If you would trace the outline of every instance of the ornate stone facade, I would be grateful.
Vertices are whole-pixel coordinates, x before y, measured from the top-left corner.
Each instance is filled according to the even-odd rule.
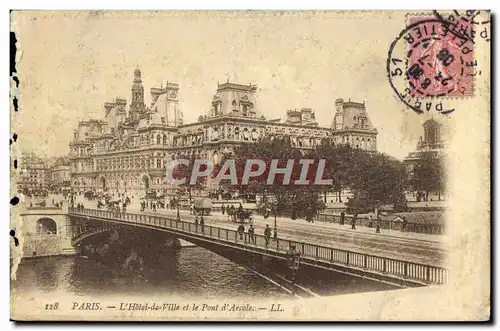
[[[377,130],[372,126],[367,114],[364,103],[344,102],[341,98],[335,101],[336,111],[331,128],[319,126],[312,109],[288,110],[286,121],[266,117],[258,106],[257,86],[230,83],[218,84],[217,90],[211,101],[211,107],[207,114],[200,116],[197,122],[184,125],[178,97],[179,85],[172,83],[151,90],[151,106],[145,107],[140,69],[135,69],[132,90],[132,102],[127,115],[126,100],[118,98],[113,102],[105,103],[105,120],[80,121],[70,145],[72,187],[82,190],[88,189],[137,190],[153,189],[158,190],[165,189],[166,163],[180,156],[191,154],[217,162],[222,154],[238,145],[256,141],[263,136],[289,136],[296,146],[303,149],[314,148],[325,138],[332,139],[337,143],[349,143],[356,147],[374,151],[376,147]]]

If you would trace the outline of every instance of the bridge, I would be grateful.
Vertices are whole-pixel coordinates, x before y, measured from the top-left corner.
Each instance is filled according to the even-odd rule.
[[[77,221],[92,220],[102,222],[104,226],[82,233],[78,233],[72,242],[76,243],[84,237],[88,237],[95,233],[101,233],[110,229],[112,225],[119,226],[131,226],[161,231],[193,243],[226,257],[242,256],[246,259],[259,260],[270,259],[282,264],[287,261],[289,248],[293,245],[301,255],[300,268],[322,269],[351,275],[357,277],[384,282],[401,287],[406,287],[430,285],[441,285],[446,283],[448,278],[448,270],[441,267],[379,256],[353,251],[318,245],[310,242],[281,239],[270,239],[268,245],[263,235],[254,234],[254,241],[245,233],[241,238],[237,231],[219,227],[206,225],[202,227],[191,221],[185,221],[172,217],[132,213],[123,213],[92,209],[77,210],[76,208],[68,208],[68,216]]]
[[[72,246],[76,246],[81,242],[86,239],[95,235],[99,234],[113,231],[117,229],[118,228],[108,223],[104,225],[96,228],[89,228],[79,227],[74,231],[73,232],[73,237],[71,238],[71,242]]]

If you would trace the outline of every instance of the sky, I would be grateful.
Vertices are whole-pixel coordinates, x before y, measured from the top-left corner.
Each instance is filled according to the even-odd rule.
[[[130,103],[134,68],[140,66],[147,105],[151,104],[149,90],[168,81],[180,84],[180,105],[186,123],[195,122],[199,116],[208,112],[218,81],[258,85],[257,108],[268,118],[285,118],[286,109],[308,107],[313,108],[320,126],[330,126],[335,112],[334,103],[337,98],[361,102],[365,101],[369,117],[379,132],[377,140],[378,150],[401,159],[414,150],[419,137],[423,134],[422,123],[433,114],[418,115],[399,101],[389,84],[385,69],[389,46],[405,25],[404,12],[293,13],[275,12],[229,13],[199,12],[23,12],[14,14],[11,23],[18,40],[17,68],[20,80],[19,97],[20,110],[12,119],[12,124],[18,132],[22,149],[52,156],[65,155],[69,150],[69,143],[79,120],[104,117],[103,103],[122,96]]]

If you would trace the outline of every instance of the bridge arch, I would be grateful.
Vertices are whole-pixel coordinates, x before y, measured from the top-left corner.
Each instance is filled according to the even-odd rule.
[[[116,230],[119,229],[119,226],[115,226],[107,224],[104,225],[96,228],[82,229],[82,231],[79,231],[75,233],[71,239],[71,242],[72,246],[77,246],[81,242],[86,239],[95,235],[96,235],[109,232],[114,233],[112,232],[116,233]]]
[[[36,222],[36,233],[39,234],[51,235],[52,234],[57,234],[58,230],[56,221],[54,219],[47,217],[41,217],[43,218],[39,218]]]

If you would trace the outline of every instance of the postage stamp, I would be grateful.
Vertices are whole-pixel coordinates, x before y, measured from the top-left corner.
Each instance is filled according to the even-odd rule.
[[[489,262],[490,234],[490,67],[489,44],[481,34],[489,12],[424,12],[393,11],[11,11],[11,51],[10,234],[11,319],[18,321],[355,321],[488,320],[490,315]]]
[[[470,40],[453,32],[448,26],[434,22],[425,21],[425,19],[411,18],[409,24],[415,24],[410,33],[404,40],[409,44],[407,77],[411,90],[423,96],[446,96],[465,97],[473,95],[474,87],[474,45]]]
[[[474,95],[474,78],[477,74],[476,70],[477,62],[474,58],[474,45],[471,40],[449,29],[448,25],[439,20],[435,19],[411,17],[407,28],[401,32],[397,38],[391,45],[387,62],[388,75],[391,85],[401,100],[418,113],[434,108],[443,114],[451,113],[454,109],[445,108],[442,103],[443,97],[470,97]]]

